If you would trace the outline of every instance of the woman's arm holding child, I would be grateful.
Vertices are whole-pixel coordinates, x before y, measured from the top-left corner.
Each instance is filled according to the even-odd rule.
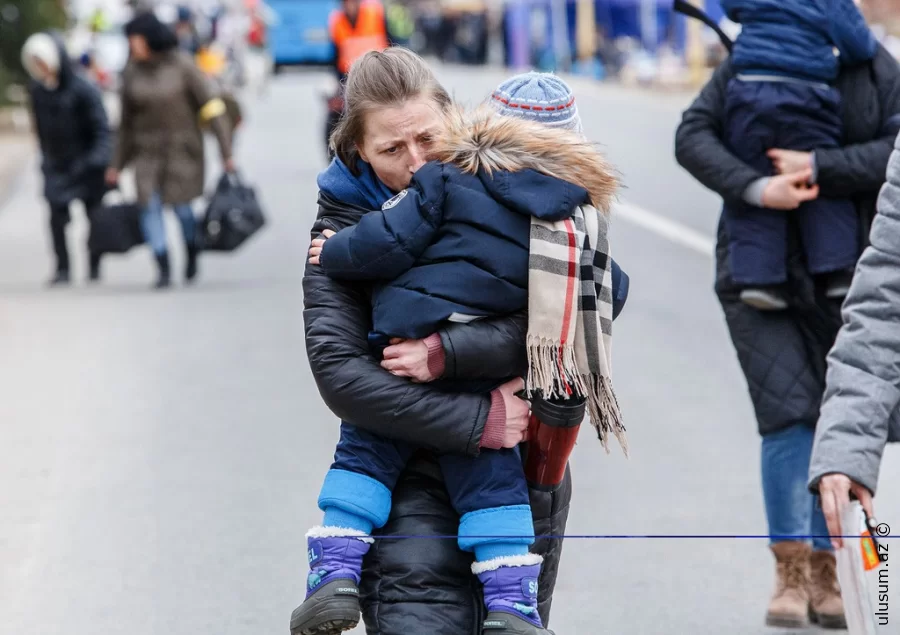
[[[467,324],[451,323],[430,336],[420,340],[394,340],[384,352],[382,367],[397,375],[419,382],[429,382],[438,379],[500,379],[524,375],[527,371],[526,339],[528,327],[527,311],[522,311],[511,315],[478,320]],[[629,285],[629,276],[612,259],[613,320],[619,315],[627,300]]]

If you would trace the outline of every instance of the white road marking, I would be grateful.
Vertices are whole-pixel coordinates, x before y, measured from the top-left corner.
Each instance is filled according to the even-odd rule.
[[[643,228],[669,241],[687,248],[695,252],[708,257],[713,257],[715,253],[715,239],[682,224],[645,209],[629,203],[617,203],[613,209],[613,223],[617,218]]]

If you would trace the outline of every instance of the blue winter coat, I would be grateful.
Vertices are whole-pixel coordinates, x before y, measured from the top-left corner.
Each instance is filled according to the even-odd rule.
[[[832,84],[837,77],[841,65],[851,66],[873,59],[877,43],[867,24],[852,0],[722,0],[722,5],[729,19],[742,25],[742,30],[735,43],[731,58],[732,65],[737,73],[770,74]]]
[[[554,222],[569,217],[577,206],[590,203],[587,191],[580,186],[532,171],[465,174],[454,166],[432,162],[419,169],[408,188],[386,203],[382,211],[367,214],[354,226],[343,230],[326,241],[319,261],[329,276],[344,279],[388,281],[373,289],[373,331],[386,336],[419,339],[434,333],[442,323],[509,314],[527,308],[530,216]],[[623,274],[618,271],[619,289],[614,288],[614,297],[622,297]]]

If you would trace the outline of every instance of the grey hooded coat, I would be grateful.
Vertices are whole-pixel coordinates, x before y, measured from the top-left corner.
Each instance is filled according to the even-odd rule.
[[[853,283],[842,309],[843,325],[829,354],[825,394],[820,411],[810,469],[810,488],[815,491],[821,478],[828,473],[843,473],[875,494],[882,455],[887,442],[900,442],[900,292],[900,139],[898,139],[888,165],[887,180],[880,193],[867,247],[858,263]]]

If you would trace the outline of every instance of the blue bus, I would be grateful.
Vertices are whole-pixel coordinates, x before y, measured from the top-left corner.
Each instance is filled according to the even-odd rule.
[[[328,34],[328,18],[332,10],[339,7],[339,0],[266,0],[266,4],[273,10],[277,17],[275,24],[271,25],[268,32],[270,47],[276,69],[284,65],[301,64],[330,64],[334,62],[335,51]]]

